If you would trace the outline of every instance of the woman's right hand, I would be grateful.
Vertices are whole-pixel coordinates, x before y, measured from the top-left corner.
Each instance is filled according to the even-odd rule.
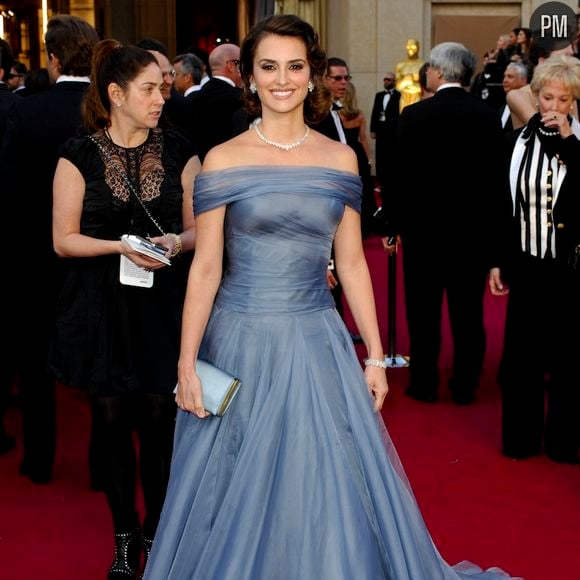
[[[192,373],[191,377],[180,376],[179,379],[175,398],[177,406],[183,410],[194,414],[201,419],[208,417],[211,414],[205,410],[203,403],[202,383],[196,373]]]
[[[503,296],[509,294],[509,289],[502,281],[500,268],[495,267],[490,269],[488,281],[491,294],[495,296]]]

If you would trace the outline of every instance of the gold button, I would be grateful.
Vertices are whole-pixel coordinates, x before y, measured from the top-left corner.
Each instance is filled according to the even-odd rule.
[[[564,229],[565,225],[562,223],[558,223],[556,226],[557,229]]]
[[[547,225],[547,227],[551,228],[553,226],[552,222],[548,222]]]
[[[547,189],[551,189],[552,187],[552,186],[549,182],[546,186]]]
[[[552,210],[551,209],[547,209],[547,213],[549,216],[552,212]]]
[[[552,175],[552,171],[550,170],[547,171],[547,176],[551,176]]]
[[[551,202],[553,198],[550,196],[548,196],[547,199],[548,202]]]

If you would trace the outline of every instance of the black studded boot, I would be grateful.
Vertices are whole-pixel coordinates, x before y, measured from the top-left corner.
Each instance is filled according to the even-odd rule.
[[[137,579],[142,546],[140,530],[136,529],[130,532],[120,533],[115,533],[115,552],[114,559],[108,574],[108,580],[122,580]]]
[[[153,540],[141,534],[141,540],[144,556],[143,570],[145,570],[151,551]]]

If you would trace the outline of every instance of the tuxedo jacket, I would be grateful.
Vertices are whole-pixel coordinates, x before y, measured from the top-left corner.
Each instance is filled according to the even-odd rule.
[[[1,146],[6,126],[8,112],[12,104],[18,99],[5,83],[0,83],[0,146]]]
[[[193,121],[193,127],[196,137],[198,152],[202,161],[207,153],[213,146],[223,143],[234,136],[233,116],[235,112],[242,108],[243,104],[242,97],[242,89],[233,86],[221,79],[212,78],[198,91],[194,92],[190,98]]]
[[[377,142],[381,139],[390,137],[394,140],[396,136],[397,127],[399,116],[400,96],[400,92],[394,89],[385,110],[385,121],[380,121],[381,112],[383,111],[383,102],[386,91],[381,91],[376,93],[370,120],[370,132],[376,135]]]
[[[3,198],[6,235],[7,239],[16,240],[18,250],[13,253],[9,270],[11,274],[10,292],[12,296],[11,307],[15,317],[15,336],[20,329],[35,329],[21,340],[28,341],[27,348],[38,352],[47,348],[48,338],[52,331],[54,306],[64,278],[64,273],[70,262],[57,258],[53,250],[52,235],[52,194],[54,174],[58,162],[60,145],[80,131],[81,119],[81,103],[88,86],[86,82],[67,81],[56,84],[47,90],[18,100],[10,110],[5,138],[0,156],[0,171],[6,178]],[[31,290],[35,296],[33,300],[26,299]]]
[[[174,92],[169,100],[165,102],[159,126],[163,128],[172,128],[178,131],[191,143],[195,151],[195,146],[197,139],[197,133],[195,129],[192,111],[192,102],[193,92],[186,97],[181,94]]]
[[[385,191],[384,205],[390,233],[401,234],[404,243],[423,249],[426,260],[435,258],[429,255],[434,252],[444,260],[456,255],[470,263],[484,261],[487,268],[491,256],[498,254],[500,242],[494,239],[494,224],[500,207],[505,201],[502,195],[505,162],[503,134],[498,111],[489,106],[460,87],[450,87],[439,91],[433,97],[405,107],[400,116],[397,144],[397,171],[394,177],[395,186]]]
[[[356,131],[345,129],[343,125],[346,143],[356,152],[359,171],[359,175],[364,178],[371,175],[367,155],[363,147],[358,138],[358,128]],[[312,125],[312,129],[316,130],[331,139],[336,141],[340,141],[340,136],[333,116],[330,111],[329,114],[316,124]],[[342,126],[342,121],[339,115],[339,119]]]
[[[26,223],[26,229],[35,231],[35,239],[27,235],[28,243],[38,250],[39,246],[52,248],[51,224],[52,204],[52,185],[59,154],[60,145],[79,132],[81,123],[81,103],[88,86],[86,82],[67,81],[55,84],[48,90],[17,100],[8,117],[5,137],[0,157],[0,169],[6,177],[7,191],[12,192],[9,198],[17,228],[22,228],[22,224]],[[42,245],[38,245],[39,235],[42,240]]]
[[[316,130],[324,135],[329,138],[336,141],[340,141],[340,137],[338,132],[334,118],[330,111],[322,120],[317,123],[312,125],[312,129]],[[346,132],[345,135],[346,138]]]

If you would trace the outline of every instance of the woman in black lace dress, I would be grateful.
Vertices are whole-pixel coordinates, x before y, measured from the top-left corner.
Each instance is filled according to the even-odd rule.
[[[84,121],[89,136],[69,140],[62,148],[54,183],[53,237],[55,251],[71,265],[58,305],[57,324],[51,363],[62,383],[86,389],[90,396],[93,419],[98,434],[105,491],[112,514],[115,533],[115,555],[108,579],[137,577],[139,556],[144,548],[146,556],[156,528],[168,481],[176,406],[172,392],[175,385],[180,332],[180,318],[187,271],[187,260],[181,255],[194,249],[195,233],[192,202],[193,180],[200,166],[188,142],[174,132],[157,128],[163,105],[161,71],[154,57],[144,49],[120,46],[116,41],[106,40],[99,43],[94,51],[91,86],[85,102]],[[138,234],[164,246],[171,265],[140,254],[120,239],[123,234]],[[140,274],[144,280],[137,286],[120,283],[120,267],[122,263]],[[142,523],[136,511],[135,485],[138,472],[142,486],[146,512]],[[139,434],[139,470],[132,432]]]

